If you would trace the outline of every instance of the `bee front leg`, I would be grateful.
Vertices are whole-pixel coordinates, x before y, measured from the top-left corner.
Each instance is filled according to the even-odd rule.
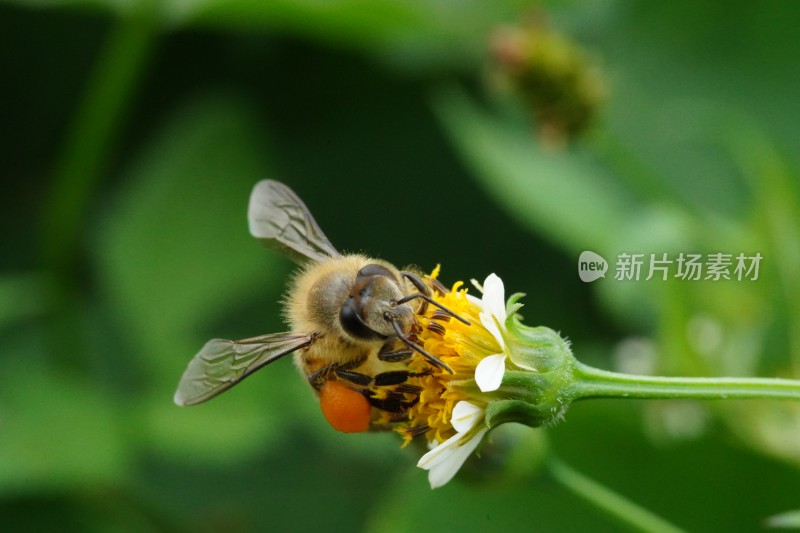
[[[414,352],[410,349],[392,350],[393,347],[389,342],[381,348],[376,357],[381,361],[388,362],[399,362],[404,361],[410,358]]]

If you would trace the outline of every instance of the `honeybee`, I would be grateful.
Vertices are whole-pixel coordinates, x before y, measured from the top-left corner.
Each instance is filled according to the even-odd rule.
[[[250,198],[248,217],[250,233],[268,248],[282,252],[303,266],[291,282],[284,300],[284,312],[292,331],[238,340],[212,339],[189,362],[174,397],[175,403],[182,406],[199,404],[220,394],[261,368],[284,356],[294,353],[296,365],[320,397],[324,414],[335,428],[344,431],[364,431],[376,417],[375,409],[399,416],[416,401],[410,385],[394,395],[375,395],[373,388],[404,384],[409,376],[406,363],[415,354],[425,358],[431,367],[452,373],[449,367],[415,341],[416,314],[433,304],[447,316],[467,322],[431,299],[431,290],[446,291],[438,282],[411,270],[400,270],[388,262],[358,254],[341,255],[328,240],[301,199],[286,185],[270,179],[256,183]],[[345,412],[325,412],[343,408]]]

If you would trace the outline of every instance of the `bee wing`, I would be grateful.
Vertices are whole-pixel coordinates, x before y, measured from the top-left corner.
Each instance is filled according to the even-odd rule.
[[[267,247],[285,254],[298,263],[303,263],[309,259],[318,261],[341,255],[324,234],[303,202],[290,188],[279,182],[271,180],[261,180],[255,186],[250,197],[248,215],[250,233],[257,238]]]
[[[235,341],[220,339],[209,340],[190,362],[181,379],[174,397],[175,403],[180,406],[187,406],[201,403],[227,390],[254,372],[277,359],[309,345],[313,342],[315,337],[310,334],[277,333]]]

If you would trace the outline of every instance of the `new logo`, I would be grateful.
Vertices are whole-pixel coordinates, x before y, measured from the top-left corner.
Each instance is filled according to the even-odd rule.
[[[604,277],[608,269],[608,263],[603,257],[596,253],[591,251],[583,251],[580,255],[578,261],[578,273],[581,280],[587,283],[592,282],[600,278]]]

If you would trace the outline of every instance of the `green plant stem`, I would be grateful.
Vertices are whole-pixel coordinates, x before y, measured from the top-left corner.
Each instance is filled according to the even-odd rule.
[[[800,400],[800,380],[794,380],[771,378],[712,378],[658,377],[623,374],[601,370],[577,362],[574,370],[575,382],[570,385],[572,400],[594,398],[673,399],[757,399]]]
[[[546,465],[551,476],[564,487],[601,511],[611,516],[626,526],[636,531],[652,533],[677,533],[683,531],[669,522],[604,486],[576,471],[556,458],[550,458]]]

